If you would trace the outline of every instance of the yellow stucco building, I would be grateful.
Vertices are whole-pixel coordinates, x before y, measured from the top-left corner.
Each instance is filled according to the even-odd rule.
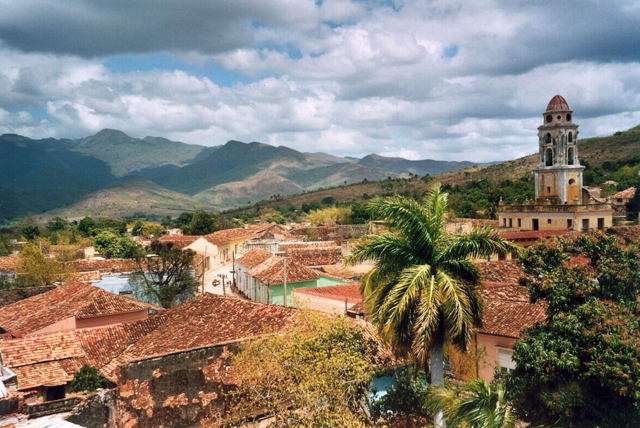
[[[578,125],[572,121],[572,111],[567,102],[561,95],[554,95],[543,114],[543,124],[538,128],[539,146],[539,165],[534,171],[535,193],[535,200],[513,205],[500,204],[498,210],[499,227],[503,228],[526,231],[531,230],[567,230],[586,231],[611,227],[613,222],[613,210],[611,205],[595,201],[583,186],[583,174],[584,166],[580,165],[578,154]]]

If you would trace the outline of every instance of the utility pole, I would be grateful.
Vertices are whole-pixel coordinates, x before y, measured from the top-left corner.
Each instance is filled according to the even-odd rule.
[[[285,255],[284,260],[284,270],[283,268],[284,274],[284,291],[283,298],[284,306],[287,306],[287,259]]]

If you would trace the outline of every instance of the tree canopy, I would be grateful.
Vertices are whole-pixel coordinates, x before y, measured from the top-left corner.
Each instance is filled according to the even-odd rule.
[[[541,301],[547,304],[547,320],[523,332],[524,338],[517,342],[513,358],[518,365],[508,378],[510,397],[524,420],[538,424],[572,427],[637,426],[640,414],[640,305],[637,297],[640,293],[640,259],[635,249],[622,247],[613,236],[602,235],[590,235],[549,247],[537,247],[528,251],[523,258],[525,269],[533,278],[523,282],[528,285],[533,302]],[[577,255],[588,260],[585,266],[567,263]]]

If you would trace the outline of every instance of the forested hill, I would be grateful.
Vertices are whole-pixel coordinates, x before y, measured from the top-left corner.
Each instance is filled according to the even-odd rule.
[[[186,208],[201,207],[212,211],[241,206],[277,195],[282,196],[368,180],[374,181],[410,173],[431,174],[468,167],[469,162],[409,161],[404,159],[377,157],[374,162],[345,158],[322,153],[307,153],[280,146],[232,141],[216,146],[205,140],[201,145],[186,144],[158,137],[134,138],[119,130],[105,129],[92,136],[78,139],[33,139],[13,134],[0,135],[0,223],[31,215],[38,215],[51,210],[73,217],[91,207],[95,207],[94,215],[100,215],[99,206],[109,207],[109,212],[117,217],[138,214],[144,206],[136,207],[136,200],[142,201],[147,191],[149,201],[158,201],[152,206],[154,212],[172,213],[179,200]],[[407,161],[416,166],[406,170],[398,165]],[[168,204],[158,203],[161,193],[169,198]]]

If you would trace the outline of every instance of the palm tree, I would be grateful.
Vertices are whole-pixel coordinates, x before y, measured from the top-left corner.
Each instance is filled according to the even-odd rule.
[[[502,239],[489,228],[476,229],[468,233],[453,235],[445,232],[448,194],[441,191],[440,185],[436,185],[425,197],[423,202],[401,197],[376,200],[370,204],[371,213],[377,218],[386,220],[390,227],[391,232],[366,237],[354,250],[349,262],[375,261],[375,267],[360,281],[366,309],[382,338],[389,343],[399,357],[412,356],[423,368],[428,366],[432,385],[442,385],[444,380],[444,361],[443,352],[445,343],[453,343],[465,351],[475,327],[480,324],[481,302],[476,291],[478,271],[471,258],[517,251],[514,245]],[[442,426],[441,414],[435,420]]]
[[[428,400],[428,406],[433,412],[443,411],[450,427],[491,428],[512,428],[516,426],[517,418],[512,408],[508,405],[504,386],[502,382],[487,383],[479,378],[459,386],[435,387],[430,392]]]

